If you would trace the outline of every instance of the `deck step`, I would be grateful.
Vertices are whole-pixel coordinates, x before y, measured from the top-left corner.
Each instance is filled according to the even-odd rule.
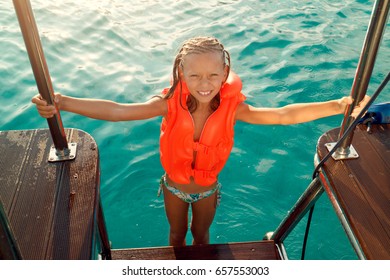
[[[381,260],[390,258],[390,144],[390,124],[373,124],[369,134],[365,125],[359,125],[355,130],[352,144],[359,155],[359,159],[352,159],[341,161],[328,160],[322,170],[328,181],[323,184],[331,202],[336,209],[340,209],[338,213],[346,219],[346,231],[352,241],[356,240],[358,244],[355,249],[361,258]],[[321,136],[317,149],[320,161],[328,152],[324,144],[338,140],[339,129],[334,129]]]
[[[279,260],[281,259],[276,246],[272,240],[270,241],[242,242],[236,243],[219,244],[199,245],[195,245],[180,247],[173,247],[171,246],[161,247],[122,249],[117,249],[111,251],[112,259],[117,260],[195,260],[231,260],[235,259],[248,260]]]
[[[83,131],[72,129],[65,130],[69,142],[74,142],[78,144],[76,158],[70,161],[51,163],[48,159],[52,143],[49,130],[44,129],[26,130],[0,131],[0,202],[4,208],[4,212],[23,259],[88,259],[95,258],[94,251],[94,246],[97,210],[99,203],[99,179],[100,175],[98,150],[92,137]],[[2,258],[9,258],[8,254]]]

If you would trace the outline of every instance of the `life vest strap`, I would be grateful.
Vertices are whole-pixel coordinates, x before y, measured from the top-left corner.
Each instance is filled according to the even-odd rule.
[[[213,171],[202,170],[192,169],[191,172],[191,176],[194,178],[214,178],[218,175]]]
[[[208,153],[215,149],[216,148],[202,144],[198,142],[194,142],[193,146],[193,150],[197,152],[200,151],[202,151],[205,155],[210,154]]]

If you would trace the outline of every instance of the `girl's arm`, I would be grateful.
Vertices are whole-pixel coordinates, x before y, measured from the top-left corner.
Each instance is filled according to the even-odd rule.
[[[123,104],[107,100],[76,98],[59,94],[55,94],[55,100],[58,110],[68,111],[88,117],[96,119],[111,121],[123,121],[147,119],[158,116],[165,116],[167,109],[166,100],[157,97],[153,98],[146,102],[142,103]],[[38,95],[33,97],[32,101],[36,106],[40,115],[45,118],[49,118],[56,114],[56,108],[52,105],[47,105],[47,102]]]
[[[240,120],[248,123],[257,124],[279,124],[283,125],[307,122],[321,118],[344,113],[348,105],[352,103],[352,97],[342,97],[344,98],[324,102],[304,103],[297,103],[278,108],[257,108],[242,102],[237,109],[236,114],[236,120]],[[356,108],[353,115],[357,115],[357,111],[365,105],[369,101],[368,95]]]

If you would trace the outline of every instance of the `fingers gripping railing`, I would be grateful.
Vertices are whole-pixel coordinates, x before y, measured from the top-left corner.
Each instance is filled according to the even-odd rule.
[[[13,2],[18,19],[28,54],[39,92],[43,98],[47,101],[47,103],[55,106],[54,97],[54,92],[49,72],[42,48],[37,27],[29,0],[13,0]],[[76,155],[76,143],[72,143],[68,145],[60,114],[59,112],[51,118],[47,119],[54,146],[51,150],[49,157],[49,161],[61,161],[74,159]]]

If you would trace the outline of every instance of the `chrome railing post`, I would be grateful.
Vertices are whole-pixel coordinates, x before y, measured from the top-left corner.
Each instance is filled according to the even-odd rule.
[[[284,240],[300,221],[315,203],[322,194],[324,190],[318,177],[316,177],[310,184],[292,208],[288,213],[288,214],[272,234],[268,236],[268,239],[274,240],[276,244],[277,243],[282,243]]]
[[[383,33],[386,25],[389,9],[389,0],[377,0],[374,4],[369,25],[367,31],[353,82],[350,95],[354,100],[352,104],[346,109],[339,133],[339,140],[354,120],[354,118],[351,114],[358,103],[365,97],[369,82],[373,69]],[[334,159],[345,159],[358,157],[358,155],[351,145],[353,137],[353,131],[343,142],[340,147],[336,151],[333,156]],[[332,143],[329,143],[329,149],[333,148]]]
[[[49,72],[43,51],[37,27],[30,2],[29,0],[13,0],[13,2],[23,37],[34,75],[39,92],[44,99],[50,104],[55,104],[54,99],[54,92]],[[71,150],[69,147],[59,111],[54,117],[47,119],[54,146],[49,156],[49,161],[58,161],[71,159],[75,159],[76,144],[72,143]]]

